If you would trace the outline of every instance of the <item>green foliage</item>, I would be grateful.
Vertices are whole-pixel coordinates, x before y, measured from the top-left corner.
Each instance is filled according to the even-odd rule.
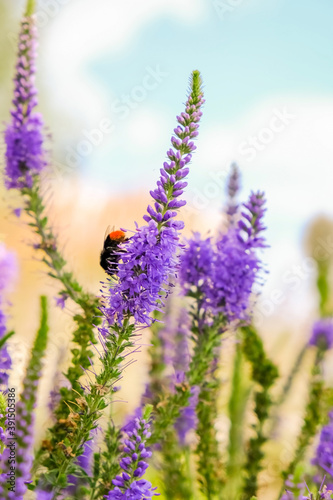
[[[94,454],[93,468],[93,472],[91,484],[91,500],[95,500],[103,498],[110,491],[113,486],[111,482],[112,480],[120,471],[119,461],[121,432],[112,422],[108,422],[108,426],[104,435],[103,452]]]
[[[322,376],[322,370],[321,363],[323,359],[324,353],[321,349],[317,349],[316,358],[312,370],[309,388],[309,399],[305,410],[304,421],[298,440],[297,447],[295,453],[294,458],[287,468],[282,474],[284,481],[289,475],[293,475],[296,467],[303,459],[310,443],[316,433],[319,426],[323,421],[326,416],[324,410],[324,400],[322,399],[324,392],[324,384]]]
[[[233,374],[229,404],[229,416],[230,424],[228,454],[228,461],[226,467],[226,475],[227,479],[224,490],[224,496],[231,500],[239,498],[242,484],[242,478],[240,471],[244,464],[245,453],[244,452],[244,426],[246,405],[249,397],[249,387],[245,380],[244,365],[244,357],[239,343],[236,343],[233,370]]]
[[[251,368],[251,378],[259,388],[255,390],[254,398],[255,404],[254,412],[257,418],[257,423],[253,425],[254,435],[249,441],[246,453],[245,476],[245,480],[243,490],[243,498],[246,499],[251,495],[255,495],[258,487],[258,475],[262,467],[262,460],[264,456],[262,448],[267,440],[267,437],[264,432],[264,425],[269,415],[269,410],[272,404],[269,390],[279,375],[277,368],[268,358],[264,349],[263,343],[253,326],[241,327],[242,337],[242,349],[245,357],[250,364]]]
[[[52,440],[45,443],[49,452],[43,463],[49,470],[58,471],[54,476],[42,475],[41,482],[50,484],[54,491],[54,499],[58,498],[61,491],[64,487],[64,482],[68,475],[76,471],[75,460],[82,452],[84,443],[90,439],[91,431],[97,427],[96,423],[111,400],[112,388],[121,375],[122,368],[121,364],[124,360],[125,352],[134,347],[131,339],[135,326],[125,321],[122,327],[115,325],[108,338],[105,342],[105,351],[101,357],[102,367],[100,373],[95,375],[94,381],[90,383],[83,394],[78,394],[74,401],[69,402],[70,411],[67,419],[58,419],[52,430]]]
[[[165,497],[171,500],[179,500],[186,499],[191,500],[193,497],[193,484],[189,469],[189,450],[187,446],[182,446],[179,444],[179,440],[174,429],[167,429],[161,452],[162,458],[161,473],[163,480],[163,488]]]

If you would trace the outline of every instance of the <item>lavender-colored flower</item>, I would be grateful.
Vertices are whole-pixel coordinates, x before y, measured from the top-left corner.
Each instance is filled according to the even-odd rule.
[[[25,388],[25,392],[22,396],[22,400],[17,403],[16,408],[16,432],[7,432],[5,441],[6,447],[2,455],[0,464],[2,472],[0,476],[0,497],[4,500],[23,500],[24,495],[27,490],[27,484],[30,480],[30,471],[32,464],[33,435],[34,421],[34,414],[26,410],[25,402],[30,398],[29,393],[32,390],[36,391],[36,387]],[[16,460],[16,472],[13,486],[15,491],[9,491],[7,481],[10,470],[9,461],[12,453]]]
[[[177,432],[180,444],[183,446],[186,444],[186,439],[189,432],[196,429],[198,420],[197,418],[196,409],[198,403],[198,399],[200,390],[199,386],[193,386],[191,389],[191,396],[189,397],[188,406],[181,409],[180,415],[177,419],[175,423],[175,428]]]
[[[320,500],[331,500],[332,498],[333,492],[332,490],[328,490],[326,486],[321,486],[319,491],[315,494],[316,496],[308,490],[308,494],[300,494],[294,493],[288,490],[284,493],[280,500],[315,500],[313,499]]]
[[[229,217],[230,224],[234,224],[234,217],[238,210],[239,205],[236,200],[237,195],[240,189],[240,172],[236,163],[231,164],[231,172],[228,179],[227,188],[228,201],[227,203],[226,212]]]
[[[53,492],[52,491],[50,492],[43,490],[37,489],[36,494],[36,500],[52,500],[53,496]]]
[[[259,191],[255,193],[252,191],[248,202],[244,204],[244,209],[241,213],[242,217],[238,223],[238,227],[240,231],[239,239],[246,244],[248,248],[265,248],[266,246],[265,241],[261,234],[266,228],[263,223],[263,218],[266,208],[264,208],[265,202],[264,193]]]
[[[139,500],[149,498],[159,494],[155,493],[156,488],[152,488],[152,484],[143,479],[139,479],[144,475],[148,465],[145,460],[151,456],[151,452],[145,447],[145,442],[150,436],[150,425],[145,419],[135,417],[132,421],[126,425],[125,431],[128,437],[124,441],[124,449],[122,457],[120,461],[120,466],[123,470],[122,474],[113,479],[112,483],[115,487],[104,497],[108,500],[119,500],[124,499]]]
[[[248,320],[248,315],[247,311],[250,303],[250,298],[252,291],[260,265],[259,260],[254,251],[244,248],[244,244],[237,238],[238,233],[231,230],[217,242],[213,269],[211,286],[207,292],[207,300],[205,306],[212,310],[215,314],[223,314],[229,321],[238,320]]]
[[[44,354],[47,342],[47,334],[48,330],[47,321],[47,306],[46,297],[41,297],[42,310],[41,323],[32,351],[23,385],[23,389],[20,399],[16,405],[15,429],[13,430],[8,427],[5,440],[6,448],[1,456],[0,467],[2,473],[0,476],[0,498],[3,500],[23,500],[24,495],[27,490],[27,485],[30,481],[31,477],[32,453],[33,449],[35,412],[38,382],[41,376],[42,358]],[[15,476],[12,485],[7,482],[11,469],[9,460],[10,456],[15,456]],[[9,490],[9,486],[13,487],[14,491]],[[8,413],[9,419],[12,415]]]
[[[77,458],[76,463],[89,477],[91,474],[92,457],[93,451],[92,442],[91,440],[84,443],[83,453]],[[71,485],[65,489],[67,493],[74,496],[77,491],[79,486],[86,483],[86,481],[84,478],[72,475],[68,475],[68,483]]]
[[[5,172],[7,188],[18,188],[31,187],[33,175],[40,173],[46,164],[43,146],[43,121],[41,115],[33,111],[37,103],[37,91],[34,84],[36,49],[36,30],[34,16],[23,17],[21,25],[18,48],[18,58],[16,68],[14,96],[13,103],[14,107],[11,113],[12,119],[5,132],[6,154],[6,165]]]
[[[329,413],[329,423],[323,427],[321,431],[319,444],[316,451],[316,455],[312,463],[323,469],[328,474],[333,477],[333,411]]]
[[[154,497],[152,496],[157,496],[160,494],[155,493],[152,487],[151,483],[144,479],[140,479],[142,480],[135,481],[131,484],[127,490],[123,491],[118,486],[109,492],[107,496],[104,497],[108,500],[140,500],[144,499],[144,500]]]
[[[120,324],[126,316],[133,316],[137,323],[150,325],[152,321],[151,316],[152,311],[161,308],[162,302],[160,295],[163,290],[167,291],[170,281],[169,276],[175,273],[177,263],[176,254],[179,247],[178,240],[178,233],[175,227],[164,227],[160,232],[156,222],[151,220],[147,226],[139,228],[126,247],[126,252],[122,257],[122,261],[118,266],[118,283],[110,291],[108,302],[103,309],[104,313],[110,324],[116,322]]]
[[[14,253],[8,250],[4,244],[0,242],[0,298],[2,302],[5,293],[10,289],[12,285],[15,280],[17,273],[17,261],[16,257]]]
[[[249,202],[244,205],[246,210],[242,211],[242,216],[237,227],[230,227],[227,233],[219,238],[215,245],[210,238],[203,240],[197,232],[189,242],[181,260],[180,281],[184,291],[188,296],[195,297],[200,307],[210,316],[223,315],[229,322],[235,320],[247,320],[251,293],[261,267],[260,261],[255,252],[256,248],[265,246],[263,238],[260,233],[264,230],[262,219],[265,209],[263,208],[264,200],[262,193],[252,194]]]
[[[210,278],[212,277],[213,271],[213,264],[215,256],[215,251],[211,239],[212,238],[202,239],[199,232],[195,232],[190,240],[188,240],[185,252],[181,255],[181,263],[179,275],[181,284],[185,292],[189,294],[196,293],[204,293]]]
[[[183,228],[183,223],[174,220],[178,209],[186,203],[179,199],[187,184],[184,179],[190,170],[185,166],[191,161],[191,153],[196,149],[192,140],[197,136],[201,113],[200,109],[204,101],[201,92],[201,80],[198,72],[194,72],[192,76],[192,88],[186,104],[185,112],[177,118],[179,125],[174,131],[175,135],[171,140],[173,148],[166,152],[170,162],[165,162],[156,189],[150,192],[154,202],[154,207],[149,205],[147,209],[148,214],[143,217],[148,224],[137,229],[135,234],[119,250],[121,254],[121,261],[118,265],[118,282],[112,287],[103,310],[109,324],[122,324],[124,318],[132,316],[137,323],[149,326],[152,322],[151,313],[163,306],[162,294],[167,293],[170,287],[169,276],[175,274],[178,262],[176,255],[179,248],[179,230]],[[105,335],[105,326],[100,332]]]
[[[61,309],[64,309],[66,304],[66,300],[67,300],[69,296],[65,293],[61,293],[58,297],[55,297],[56,305],[58,307]]]
[[[323,350],[331,349],[333,345],[333,322],[332,318],[324,318],[315,322],[313,326],[312,333],[311,337],[309,341],[309,345],[315,346]]]

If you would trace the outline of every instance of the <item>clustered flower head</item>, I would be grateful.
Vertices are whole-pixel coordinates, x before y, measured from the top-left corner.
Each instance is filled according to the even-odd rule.
[[[333,477],[333,412],[329,412],[329,423],[323,427],[321,431],[319,444],[316,451],[316,455],[312,463],[318,466],[331,476]]]
[[[214,245],[212,238],[202,239],[199,233],[195,233],[192,239],[188,241],[186,249],[181,260],[180,281],[185,293],[198,299],[202,308],[212,316],[222,314],[228,321],[248,319],[248,311],[252,289],[262,265],[254,249],[264,248],[265,244],[261,232],[265,229],[262,220],[265,210],[263,206],[265,201],[262,193],[251,193],[249,202],[245,204],[237,227],[230,227],[226,234],[222,235]]]
[[[19,36],[18,57],[14,82],[15,86],[13,103],[14,107],[11,113],[12,119],[5,131],[6,155],[6,163],[5,172],[7,188],[18,188],[31,187],[34,174],[40,173],[46,164],[43,146],[43,121],[41,115],[33,111],[37,103],[37,91],[34,84],[36,49],[36,30],[34,16],[23,17]]]
[[[192,139],[197,136],[199,123],[202,113],[200,109],[204,101],[201,89],[201,81],[199,72],[194,72],[192,76],[190,93],[186,105],[185,112],[177,117],[179,125],[174,131],[171,141],[173,147],[167,153],[169,161],[164,163],[156,189],[150,192],[154,202],[153,207],[149,205],[147,209],[148,214],[144,216],[147,225],[138,227],[134,235],[121,247],[121,261],[118,265],[118,282],[112,286],[103,311],[109,324],[122,324],[125,317],[133,316],[135,322],[150,326],[152,321],[151,316],[152,311],[160,309],[163,304],[161,294],[167,294],[170,287],[170,277],[175,274],[178,262],[177,255],[179,248],[179,230],[183,228],[183,222],[174,220],[177,214],[177,209],[185,205],[185,201],[179,199],[187,183],[183,180],[187,175],[189,170],[186,166],[192,158],[191,153],[196,149]],[[102,334],[106,333],[103,328]]]
[[[323,351],[332,348],[333,344],[333,322],[332,318],[324,318],[315,322],[313,326],[312,333],[309,341],[309,345],[315,346],[323,350]]]
[[[115,488],[111,490],[105,498],[108,500],[126,500],[124,499],[138,500],[150,498],[158,495],[152,487],[151,483],[142,478],[149,464],[144,460],[151,457],[151,452],[146,448],[145,443],[150,436],[150,424],[143,418],[134,418],[128,423],[124,429],[128,436],[124,441],[123,455],[120,461],[120,466],[123,470],[122,474],[117,476],[111,481]]]

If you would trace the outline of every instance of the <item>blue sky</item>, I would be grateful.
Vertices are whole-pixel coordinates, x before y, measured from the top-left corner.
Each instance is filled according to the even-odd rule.
[[[263,98],[279,93],[318,93],[331,95],[333,86],[332,56],[333,34],[332,26],[333,5],[329,0],[318,3],[309,0],[301,1],[254,2],[254,7],[250,8],[251,0],[244,0],[243,4],[220,19],[212,3],[203,18],[194,25],[187,25],[170,17],[165,17],[146,26],[137,35],[129,47],[119,53],[114,54],[114,47],[110,52],[92,61],[89,68],[102,84],[109,85],[120,95],[126,82],[138,81],[143,65],[157,60],[172,73],[173,85],[152,96],[151,101],[160,104],[161,93],[167,106],[174,104],[175,90],[182,87],[185,76],[194,68],[200,69],[203,75],[208,102],[205,113],[207,118],[227,122],[241,115]]]

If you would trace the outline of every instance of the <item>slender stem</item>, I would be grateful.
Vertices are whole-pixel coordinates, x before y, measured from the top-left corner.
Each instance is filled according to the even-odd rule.
[[[251,365],[251,372],[252,378],[259,388],[255,393],[255,406],[254,411],[257,417],[257,421],[253,428],[255,432],[248,445],[246,455],[246,462],[245,466],[246,476],[243,488],[243,496],[244,500],[256,494],[258,486],[258,475],[262,468],[263,453],[262,448],[267,439],[266,435],[263,431],[265,423],[269,415],[269,410],[272,404],[269,390],[278,376],[278,371],[275,365],[270,361],[266,355],[262,341],[256,331],[251,325],[240,329],[243,335],[242,340],[242,347],[244,355]]]
[[[244,357],[239,343],[236,343],[231,390],[229,404],[229,414],[230,426],[228,452],[228,460],[226,468],[228,481],[226,483],[224,491],[225,498],[235,500],[239,498],[241,486],[242,478],[239,472],[243,464],[245,456],[244,449],[244,429],[243,424],[246,407],[250,391],[248,387],[245,383],[244,370]]]
[[[299,353],[295,362],[290,372],[281,392],[280,396],[274,404],[275,410],[272,416],[271,427],[269,433],[270,437],[274,436],[276,431],[279,420],[278,412],[281,407],[286,400],[288,396],[293,385],[294,380],[296,376],[299,371],[306,353],[308,350],[308,346],[309,345],[305,344],[302,349]]]
[[[27,4],[25,14],[26,17],[33,15],[35,11],[36,4],[36,0],[27,0]]]
[[[309,400],[305,411],[304,422],[299,436],[296,450],[292,461],[282,475],[285,482],[289,475],[293,475],[297,465],[302,461],[310,443],[318,428],[323,414],[323,403],[322,398],[324,387],[322,376],[322,368],[321,366],[324,355],[324,351],[318,348],[317,350],[316,357],[312,370],[312,374],[310,384],[310,389]],[[284,482],[281,489],[281,496],[284,490]]]

